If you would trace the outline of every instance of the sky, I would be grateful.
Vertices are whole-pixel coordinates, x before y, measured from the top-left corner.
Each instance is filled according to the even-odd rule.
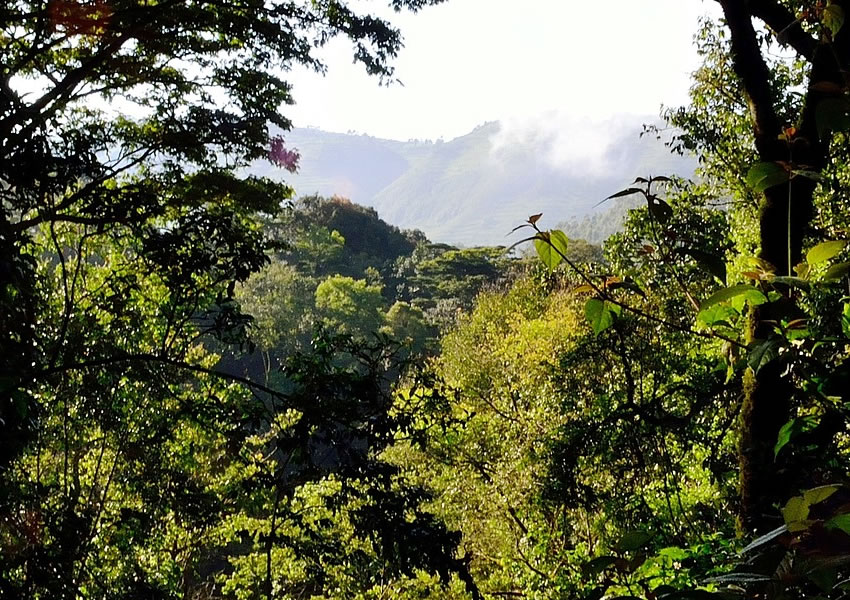
[[[662,104],[674,106],[686,103],[690,74],[699,63],[691,41],[701,15],[718,13],[712,0],[452,0],[417,12],[393,15],[393,21],[401,30],[406,43],[394,63],[399,84],[382,86],[360,66],[352,64],[350,45],[339,39],[321,51],[328,68],[326,77],[300,68],[288,74],[297,104],[284,110],[296,127],[316,127],[329,131],[362,133],[390,139],[453,139],[487,121],[501,120],[509,131],[530,131],[550,126],[579,137],[630,115],[657,115]],[[364,0],[363,4],[378,13],[380,2]]]

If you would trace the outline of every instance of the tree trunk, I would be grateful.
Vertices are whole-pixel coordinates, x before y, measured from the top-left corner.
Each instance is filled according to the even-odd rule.
[[[792,168],[819,171],[826,165],[829,141],[820,139],[817,123],[817,104],[845,85],[839,60],[847,54],[848,37],[843,30],[828,44],[810,37],[800,26],[799,20],[779,2],[770,0],[717,0],[723,9],[730,35],[733,65],[747,95],[759,161],[787,164]],[[791,415],[794,386],[788,377],[783,377],[784,365],[774,360],[756,373],[747,372],[739,424],[739,518],[743,529],[762,533],[782,521],[778,509],[798,488],[806,485],[804,473],[795,473],[776,462],[773,451],[780,429]],[[805,177],[795,176],[788,183],[767,189],[760,205],[760,258],[771,264],[777,275],[794,275],[793,267],[801,261],[804,239],[813,215],[813,196],[817,182]],[[756,16],[762,19],[776,32],[785,32],[791,38],[786,40],[811,63],[810,84],[829,82],[836,87],[820,85],[808,88],[795,132],[785,132],[792,123],[783,123],[778,117],[769,68],[765,63],[752,20]],[[789,302],[784,306],[777,302],[760,307],[751,314],[748,342],[766,340],[774,327],[765,321],[775,318],[773,312],[786,310],[795,311],[795,307]],[[839,0],[845,12],[850,8],[849,0]]]

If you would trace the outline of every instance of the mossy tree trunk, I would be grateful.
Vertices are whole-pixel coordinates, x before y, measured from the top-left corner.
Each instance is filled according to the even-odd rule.
[[[758,160],[792,165],[798,169],[820,171],[828,162],[829,139],[820,139],[816,117],[817,106],[822,100],[841,93],[847,85],[842,75],[848,63],[848,33],[844,27],[833,37],[825,26],[803,27],[803,20],[778,0],[717,0],[722,8],[730,34],[733,65],[747,95]],[[756,373],[748,373],[742,402],[739,435],[740,501],[740,522],[745,530],[762,532],[779,524],[777,507],[807,483],[803,473],[796,473],[775,460],[773,449],[780,429],[790,416],[795,388],[780,364],[769,364]],[[786,183],[767,188],[760,204],[760,258],[771,264],[777,275],[789,275],[802,256],[804,238],[811,222],[816,181],[798,175]],[[796,123],[783,122],[779,115],[769,67],[764,59],[753,19],[759,19],[810,64],[809,83]],[[764,306],[752,313],[750,328],[750,340],[766,339],[772,330],[765,313],[776,307]],[[850,1],[838,0],[837,4],[849,15]],[[818,39],[810,31],[821,30]]]

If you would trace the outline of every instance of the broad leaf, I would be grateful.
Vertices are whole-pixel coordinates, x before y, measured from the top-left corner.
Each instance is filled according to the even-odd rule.
[[[775,162],[760,162],[752,166],[747,175],[746,182],[754,191],[760,193],[771,187],[785,183],[789,180],[790,174],[780,165]]]
[[[824,262],[838,255],[843,250],[847,243],[845,240],[840,240],[836,241],[826,241],[818,244],[808,251],[806,255],[806,261],[812,265]]]
[[[780,346],[780,341],[775,338],[758,343],[756,343],[751,347],[748,359],[748,365],[756,374],[762,368],[777,357]]]
[[[717,325],[732,327],[732,323],[741,315],[736,310],[729,306],[720,304],[717,304],[700,311],[697,316],[697,320],[710,327]]]
[[[703,268],[724,283],[726,282],[726,263],[723,257],[697,249],[684,248],[680,251],[686,255],[691,257]]]
[[[637,530],[631,530],[624,533],[616,545],[617,550],[622,552],[638,550],[650,541],[653,536],[645,531]]]
[[[768,299],[761,290],[752,286],[744,284],[740,284],[719,290],[713,294],[707,299],[700,304],[701,311],[713,305],[730,300],[738,296],[746,295],[748,298],[753,300],[752,304],[767,302]]]
[[[548,232],[541,232],[538,236],[534,238],[534,245],[541,260],[550,270],[554,270],[558,266],[562,260],[562,256],[566,254],[568,239],[562,231],[556,230]]]
[[[673,209],[664,201],[658,198],[654,198],[649,201],[648,210],[658,223],[664,224],[673,216]]]
[[[833,517],[827,521],[826,520],[825,526],[829,529],[839,529],[844,532],[850,535],[850,514],[841,514]]]
[[[841,262],[833,265],[829,267],[824,275],[824,280],[837,280],[842,278],[849,274],[850,274],[850,262]]]
[[[790,498],[782,510],[782,514],[786,524],[790,528],[791,524],[801,522],[807,519],[809,514],[809,503],[801,496],[795,496]]]
[[[823,10],[822,23],[829,29],[833,36],[837,34],[844,24],[845,16],[842,7],[833,3],[829,3]]]
[[[586,575],[595,576],[612,566],[617,562],[618,558],[615,556],[606,556],[608,555],[595,558],[589,561],[582,566],[582,570]]]
[[[801,277],[785,276],[776,276],[771,279],[772,284],[782,284],[808,291],[811,287],[811,283]]]
[[[817,106],[816,111],[816,121],[819,137],[822,139],[833,132],[838,132],[850,130],[850,103],[845,97],[832,97],[820,101]]]
[[[551,230],[550,233],[550,241],[555,249],[562,255],[566,255],[567,250],[569,242],[568,238],[564,232],[560,230]]]
[[[782,426],[778,434],[777,441],[774,448],[774,454],[776,458],[783,447],[800,434],[811,430],[818,425],[818,418],[814,416],[810,415],[805,417],[795,418],[790,420]]]
[[[803,498],[810,505],[817,504],[827,499],[840,489],[838,485],[826,485],[806,490],[803,494]]]
[[[585,305],[585,315],[593,330],[596,335],[613,325],[616,312],[611,308],[617,305],[595,298],[590,298]]]

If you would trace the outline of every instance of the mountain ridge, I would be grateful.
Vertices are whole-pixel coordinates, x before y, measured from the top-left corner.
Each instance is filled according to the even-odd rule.
[[[250,169],[251,173],[286,180],[301,195],[343,196],[356,203],[373,208],[387,221],[405,229],[420,229],[433,241],[462,245],[497,245],[511,243],[506,233],[533,213],[543,212],[548,226],[563,222],[574,222],[601,212],[596,206],[605,197],[628,185],[636,177],[651,174],[691,176],[697,161],[671,154],[663,144],[650,137],[639,135],[646,118],[632,117],[609,125],[597,135],[590,124],[577,133],[575,140],[570,129],[543,126],[520,128],[499,122],[488,122],[450,141],[389,140],[362,134],[333,133],[311,128],[296,128],[283,134],[288,147],[297,149],[302,154],[298,174],[290,175],[267,163],[257,162]],[[580,146],[582,139],[591,141],[586,150]]]

